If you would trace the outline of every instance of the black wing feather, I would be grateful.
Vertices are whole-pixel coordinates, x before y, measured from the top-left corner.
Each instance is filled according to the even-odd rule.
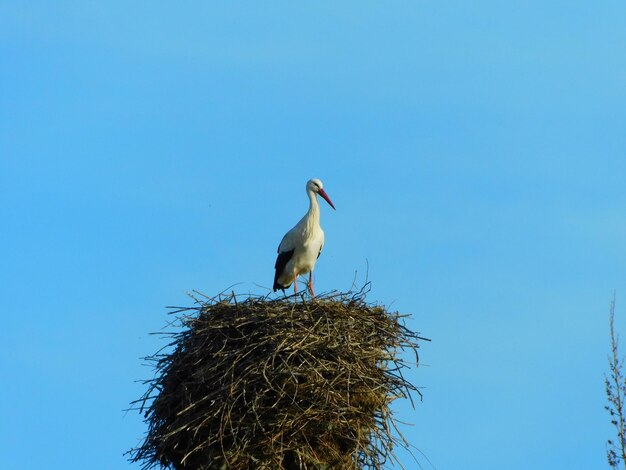
[[[280,289],[284,291],[285,288],[289,287],[289,285],[283,286],[278,283],[278,279],[282,274],[287,264],[294,254],[295,248],[278,254],[275,265],[275,274],[273,286],[273,290],[274,292]]]

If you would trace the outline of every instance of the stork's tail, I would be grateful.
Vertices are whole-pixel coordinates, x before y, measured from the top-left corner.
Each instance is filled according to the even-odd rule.
[[[291,286],[291,282],[290,284],[286,286],[282,285],[278,282],[278,273],[275,277],[273,287],[273,291],[275,292],[278,290],[282,290],[284,294],[285,290]]]
[[[288,262],[293,255],[295,250],[294,249],[284,252],[279,252],[275,265],[275,274],[273,286],[273,291],[275,292],[279,289],[283,290],[283,291],[291,285],[291,282],[285,286],[281,285],[278,281],[282,274]]]

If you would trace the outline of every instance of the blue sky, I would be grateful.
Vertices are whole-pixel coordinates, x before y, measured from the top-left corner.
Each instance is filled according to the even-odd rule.
[[[212,294],[238,282],[238,292],[264,293],[271,285],[276,245],[306,209],[305,180],[320,177],[338,210],[321,209],[327,244],[316,271],[317,291],[349,289],[355,274],[361,283],[369,264],[370,298],[412,315],[410,326],[433,340],[421,350],[422,367],[412,372],[412,381],[423,387],[424,401],[414,409],[398,403],[398,418],[414,424],[404,434],[439,469],[586,469],[604,467],[604,442],[612,435],[604,409],[603,380],[608,349],[608,307],[614,288],[617,292],[617,328],[626,333],[626,6],[622,1],[568,2],[186,2],[0,2],[0,236],[3,320],[0,336],[0,406],[3,467],[11,469],[67,468],[132,469],[122,453],[138,443],[146,429],[138,414],[122,412],[145,388],[134,381],[151,376],[139,357],[155,352],[164,343],[150,334],[166,325],[166,305],[190,304],[185,292],[195,289]],[[417,464],[400,452],[408,469]]]

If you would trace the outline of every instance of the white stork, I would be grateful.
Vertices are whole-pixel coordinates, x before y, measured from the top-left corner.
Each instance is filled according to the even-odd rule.
[[[312,275],[314,267],[323,247],[324,241],[324,233],[320,225],[320,210],[317,198],[317,194],[324,198],[333,209],[335,208],[329,197],[324,190],[322,181],[315,178],[308,181],[306,185],[306,190],[310,203],[309,209],[303,218],[290,230],[285,235],[278,246],[278,255],[275,265],[275,273],[273,291],[288,289],[293,282],[294,288],[294,293],[298,293],[297,284],[297,275],[309,273],[308,289],[314,298]]]

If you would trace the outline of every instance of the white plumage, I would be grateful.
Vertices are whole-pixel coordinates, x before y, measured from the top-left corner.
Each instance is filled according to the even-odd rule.
[[[308,287],[312,296],[314,296],[312,277],[313,270],[324,244],[324,233],[320,225],[320,210],[317,198],[317,194],[324,198],[333,209],[336,209],[323,188],[322,182],[315,178],[307,181],[306,190],[310,203],[309,209],[303,218],[290,230],[284,236],[278,248],[278,255],[275,265],[275,273],[273,289],[275,291],[279,289],[284,290],[294,284],[294,293],[297,293],[297,275],[309,273]]]

